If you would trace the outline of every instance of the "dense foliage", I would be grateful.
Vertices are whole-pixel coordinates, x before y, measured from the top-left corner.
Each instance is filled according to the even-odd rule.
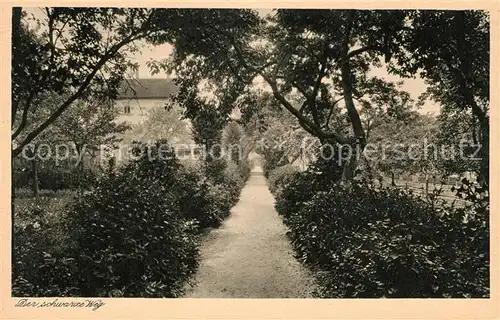
[[[108,296],[112,290],[120,289],[120,296],[176,296],[184,280],[195,270],[197,262],[197,250],[192,225],[183,218],[178,202],[175,174],[180,167],[175,159],[161,160],[161,153],[152,155],[158,159],[148,159],[147,155],[122,168],[94,188],[90,193],[86,194],[73,204],[70,224],[75,228],[74,233],[75,240],[78,244],[79,255],[79,268],[84,280],[80,285],[83,295],[92,296]],[[165,154],[167,158],[173,158],[172,154]]]
[[[183,119],[189,119],[194,142],[210,152],[221,143],[245,146],[222,157],[223,148],[207,155],[193,167],[180,164],[175,157],[148,159],[144,155],[99,177],[84,168],[64,168],[33,160],[13,169],[13,187],[32,187],[36,197],[40,190],[77,189],[76,198],[65,208],[33,205],[15,210],[13,198],[13,294],[23,296],[115,296],[172,297],[181,295],[183,284],[196,269],[198,258],[196,236],[202,228],[216,227],[228,216],[249,174],[248,154],[257,142],[255,131],[272,139],[258,150],[264,157],[264,172],[276,200],[276,208],[288,226],[297,257],[317,272],[324,297],[489,297],[489,197],[489,13],[477,10],[300,10],[278,9],[265,18],[252,9],[42,8],[37,17],[16,6],[12,21],[12,158],[19,158],[26,146],[33,154],[42,143],[73,142],[77,155],[86,154],[84,145],[114,143],[126,127],[116,125],[113,101],[128,71],[138,69],[129,58],[140,49],[139,40],[154,45],[171,44],[175,48],[168,59],[147,63],[154,74],[165,70],[179,87],[168,105],[183,107],[178,114],[155,111],[138,138],[165,138],[168,132],[187,136]],[[370,167],[394,176],[397,171],[413,172],[476,173],[478,185],[465,181],[456,194],[473,204],[457,208],[448,205],[423,200],[404,190],[378,187],[362,181],[358,172]],[[419,143],[430,135],[439,146],[455,145],[465,138],[467,155],[478,151],[478,159],[452,157],[450,161],[401,161],[390,158],[362,166],[358,158],[368,142],[400,144]],[[428,87],[421,100],[432,97],[443,109],[436,120],[418,114],[414,100],[397,85],[373,74],[377,70],[402,77],[420,77]],[[323,144],[356,148],[342,164],[319,158],[302,173],[291,164],[313,162],[301,147]],[[136,153],[156,147],[139,145]],[[234,111],[241,111],[242,118],[234,122]]]
[[[395,188],[377,189],[361,181],[318,183],[318,176],[308,171],[293,174],[276,194],[276,208],[290,230],[289,234],[298,259],[316,271],[321,288],[320,295],[324,297],[356,297],[361,298],[380,297],[489,297],[489,230],[488,221],[489,205],[483,194],[482,205],[462,208],[434,207],[411,193]],[[485,191],[463,186],[459,191],[470,197]]]
[[[35,207],[24,213],[23,223],[16,226],[14,236],[13,295],[18,296],[106,296],[145,297],[173,297],[181,295],[184,284],[194,272],[198,264],[198,249],[197,236],[202,228],[218,226],[223,219],[229,215],[230,209],[237,200],[244,182],[246,170],[230,173],[227,168],[222,172],[224,183],[217,183],[193,167],[184,166],[179,163],[171,149],[161,147],[159,142],[155,145],[137,144],[135,150],[136,159],[96,181],[90,190],[78,193],[65,210]],[[53,223],[44,221],[51,217]]]
[[[267,178],[269,178],[272,171],[282,166],[286,166],[288,163],[288,159],[284,156],[284,151],[280,150],[273,150],[273,152],[269,152],[264,158],[264,162],[262,167],[264,176]]]
[[[215,181],[207,172],[206,164],[192,166],[188,166],[181,170],[176,177],[179,193],[179,203],[186,218],[191,219],[196,219],[199,228],[218,227],[223,220],[229,215],[231,207],[236,204],[241,190],[249,175],[249,168],[232,164],[223,166],[223,170],[217,174],[221,177],[220,181]]]
[[[285,185],[292,179],[294,174],[297,172],[297,168],[292,165],[288,164],[287,165],[281,166],[274,169],[268,173],[268,185],[271,193],[276,194],[281,191],[281,186]]]
[[[34,8],[37,14],[30,15],[27,8],[13,7],[12,33],[12,139],[18,142],[12,146],[12,157],[19,156],[24,147],[53,125],[56,120],[73,108],[76,100],[88,100],[89,95],[113,100],[117,96],[123,80],[131,69],[134,70],[138,67],[128,58],[140,49],[138,42],[152,37],[166,39],[171,42],[177,37],[185,38],[185,34],[177,33],[185,23],[185,15],[192,10],[185,9],[121,8],[99,7],[89,8],[67,7],[52,7]],[[48,93],[55,94],[63,97],[55,106],[36,119],[36,123],[31,122],[28,115],[40,109],[39,100]]]
[[[95,182],[99,175],[99,173],[89,168],[65,164],[61,165],[57,165],[52,161],[37,162],[37,182],[39,189],[57,191],[55,190],[60,190],[86,188],[90,187]],[[24,163],[13,163],[12,170],[12,183],[17,188],[33,188],[33,170],[31,165],[23,162]]]

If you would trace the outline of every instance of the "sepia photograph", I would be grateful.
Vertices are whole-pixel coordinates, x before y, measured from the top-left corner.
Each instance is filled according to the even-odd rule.
[[[10,293],[19,306],[64,307],[64,298],[136,298],[365,299],[421,298],[490,299],[490,14],[489,10],[244,8],[26,7],[16,6],[11,9],[10,75],[11,109],[11,282]]]

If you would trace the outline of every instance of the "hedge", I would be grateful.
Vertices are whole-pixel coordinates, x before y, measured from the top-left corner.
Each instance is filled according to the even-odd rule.
[[[205,175],[204,166],[186,168],[180,164],[170,149],[161,155],[153,153],[165,141],[160,141],[155,145],[137,144],[136,155],[144,155],[97,180],[88,191],[77,193],[76,197],[59,215],[58,230],[40,228],[39,220],[49,214],[46,210],[38,208],[30,223],[17,224],[14,235],[13,296],[57,296],[176,297],[182,295],[184,284],[196,270],[199,258],[198,245],[198,235],[203,227],[216,227],[229,214],[231,206],[236,202],[244,180],[244,173],[237,179],[230,175],[226,167],[221,174],[221,183]],[[65,246],[59,250],[54,250],[52,237],[55,233],[64,235]],[[146,150],[152,150],[153,159],[148,159]]]
[[[359,181],[345,182],[322,180],[322,175],[308,171],[294,174],[276,195],[276,208],[290,230],[289,234],[297,257],[317,274],[321,297],[350,298],[404,297],[408,298],[441,297],[489,297],[489,229],[488,224],[489,206],[455,208],[447,206],[436,208],[409,192],[393,188],[376,189],[368,184]]]

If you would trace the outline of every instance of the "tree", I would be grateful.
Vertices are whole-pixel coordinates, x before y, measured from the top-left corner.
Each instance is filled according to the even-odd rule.
[[[244,132],[240,125],[235,121],[230,121],[223,130],[221,139],[222,145],[226,151],[230,161],[232,161],[237,165],[246,160],[245,155],[249,155],[248,154],[247,150],[243,150],[243,147],[247,145],[244,144]]]
[[[39,192],[39,181],[38,177],[39,161],[40,157],[44,158],[47,153],[55,149],[55,144],[60,143],[65,143],[67,140],[59,134],[53,126],[40,134],[35,138],[23,149],[25,158],[14,160],[12,158],[12,167],[21,167],[24,169],[29,164],[29,170],[31,177],[31,185],[34,196],[37,196]],[[58,104],[59,96],[54,94],[46,93],[39,96],[32,101],[37,104],[37,108],[23,116],[26,120],[26,128],[29,130],[39,125],[41,122],[51,111]],[[17,138],[12,141],[13,147],[16,147],[19,141],[25,138],[22,134],[18,134]],[[51,150],[46,150],[38,149],[40,145],[48,146]],[[13,119],[20,121],[21,114],[19,114]]]
[[[275,17],[265,21],[259,18],[256,12],[249,10],[206,10],[206,13],[194,12],[186,18],[188,22],[181,32],[193,35],[191,39],[176,44],[174,56],[169,63],[157,64],[155,68],[167,65],[167,69],[178,75],[181,89],[178,97],[182,100],[192,99],[193,91],[203,80],[219,85],[214,94],[226,94],[232,90],[233,96],[244,91],[240,86],[250,84],[255,80],[261,79],[269,86],[274,97],[282,107],[294,116],[303,129],[323,142],[364,147],[367,139],[354,100],[376,94],[373,83],[383,83],[382,79],[375,80],[367,75],[370,66],[379,65],[381,57],[389,57],[404,23],[404,12],[394,11],[319,10],[278,10]],[[353,132],[348,136],[330,127],[330,116],[337,111],[342,102]],[[352,179],[356,165],[356,154],[344,168],[344,179]],[[302,95],[301,103],[295,106],[288,97],[294,92]],[[228,89],[223,91],[221,84],[229,84]]]
[[[435,143],[434,145],[436,130],[436,122],[434,118],[428,115],[422,115],[415,111],[411,112],[409,110],[407,114],[404,118],[396,117],[391,117],[386,114],[384,118],[378,120],[379,124],[373,130],[368,143],[375,145],[375,155],[368,154],[369,149],[366,149],[371,165],[376,169],[391,176],[391,184],[395,186],[395,174],[399,172],[414,173],[424,172],[426,177],[430,174],[435,174],[437,170],[436,164],[441,161],[441,151]]]
[[[442,113],[437,117],[438,129],[435,139],[436,144],[447,150],[447,155],[441,162],[437,164],[440,170],[448,174],[456,174],[461,175],[467,172],[474,172],[477,176],[481,176],[481,163],[477,158],[480,154],[477,149],[482,147],[478,137],[480,130],[470,110],[468,111],[457,110],[456,108],[443,108]]]
[[[173,145],[176,143],[185,143],[189,142],[191,138],[190,127],[183,117],[180,108],[176,107],[168,109],[163,107],[157,107],[148,111],[146,119],[140,123],[132,126],[132,130],[127,135],[127,140],[148,141],[166,140]]]
[[[83,172],[84,166],[83,157],[87,155],[93,156],[95,152],[99,150],[101,145],[115,145],[122,140],[118,135],[129,129],[128,125],[115,123],[117,113],[112,102],[98,99],[90,99],[86,101],[78,100],[47,129],[40,134],[27,145],[26,155],[30,163],[34,194],[38,194],[38,167],[41,160],[54,165],[64,162],[72,165],[78,163]],[[27,116],[28,130],[40,124],[46,116],[59,106],[66,97],[50,93],[43,96],[37,103],[38,108]],[[22,164],[24,159],[19,159],[16,163]],[[25,137],[21,135],[17,138],[21,140]],[[70,159],[80,159],[73,163]],[[12,141],[15,145],[17,140]]]
[[[180,9],[114,8],[74,8],[68,7],[40,8],[42,16],[29,19],[20,7],[13,9],[12,60],[12,140],[16,139],[21,135],[25,136],[13,147],[12,156],[20,155],[24,147],[50,126],[77,100],[83,100],[89,95],[115,98],[126,71],[137,66],[127,59],[128,55],[140,49],[136,42],[161,33],[165,41],[172,42],[177,29],[185,23],[183,17],[186,10]],[[37,107],[36,100],[47,92],[51,92],[67,97],[36,126],[28,126],[28,116]]]
[[[130,128],[127,124],[115,122],[118,113],[114,106],[113,102],[108,100],[94,99],[85,101],[79,100],[75,101],[73,105],[54,122],[52,132],[54,132],[74,145],[76,154],[81,161],[85,152],[89,155],[93,155],[97,151],[104,145],[109,145],[115,147],[122,139],[119,135],[123,133]],[[80,166],[83,170],[84,162],[80,161]]]
[[[405,36],[400,48],[395,53],[395,59],[391,62],[390,71],[405,76],[412,76],[418,73],[425,79],[429,87],[428,92],[429,96],[441,104],[446,112],[452,109],[459,113],[470,114],[474,125],[467,128],[477,128],[475,135],[481,145],[480,180],[487,185],[489,180],[489,61],[490,57],[489,38],[489,17],[486,12],[477,10],[447,11],[423,11],[411,11],[410,17],[412,22],[405,29]]]
[[[245,137],[249,144],[265,159],[264,172],[265,174],[274,167],[294,162],[299,159],[305,162],[311,162],[310,151],[320,143],[315,143],[315,138],[300,127],[293,116],[285,110],[282,109],[271,93],[258,89],[247,95],[243,102],[237,106],[241,113],[241,118],[237,121],[243,126],[245,133]]]
[[[296,119],[291,114],[275,105],[276,103],[266,106],[259,115],[265,123],[265,131],[262,132],[262,138],[259,145],[262,153],[266,162],[266,169],[272,169],[273,167],[295,162],[300,161],[304,164],[310,164],[314,159],[315,153],[315,149],[319,148],[320,142],[296,123]]]
[[[371,163],[366,161],[367,170],[376,169],[391,176],[391,184],[395,186],[395,173],[402,172],[414,173],[426,169],[437,160],[424,159],[424,141],[432,142],[434,119],[430,116],[420,114],[418,110],[423,101],[414,102],[409,93],[399,90],[403,82],[393,83],[389,82],[373,83],[378,87],[376,95],[372,95],[370,100],[360,100],[362,107],[360,111],[360,116],[366,132],[367,141],[376,147],[376,156]],[[418,155],[410,155],[410,151],[414,154],[415,150],[411,146],[420,146],[420,151]],[[372,157],[371,153],[366,153],[365,158]],[[371,170],[368,175],[373,178]],[[418,158],[417,160],[411,158]]]

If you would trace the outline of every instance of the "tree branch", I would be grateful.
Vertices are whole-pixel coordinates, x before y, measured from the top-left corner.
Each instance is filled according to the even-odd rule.
[[[24,105],[21,123],[20,124],[16,130],[12,135],[11,139],[13,140],[23,131],[27,124],[27,116],[33,99],[35,94],[34,90],[33,92],[31,92],[26,101]]]
[[[326,58],[320,69],[317,79],[316,79],[310,99],[310,107],[314,122],[320,129],[322,127],[319,118],[318,112],[316,106],[316,97],[318,93],[321,82],[325,74],[327,63]]]
[[[479,107],[470,91],[467,87],[465,77],[461,71],[452,66],[451,62],[448,62],[447,65],[450,70],[454,75],[458,82],[461,90],[460,91],[467,104],[471,107],[474,114],[477,117],[483,128],[489,127],[489,120],[484,111]]]
[[[342,97],[336,100],[332,103],[332,108],[331,106],[329,114],[326,120],[325,128],[328,130],[329,129],[329,125],[333,112],[335,105],[343,99],[343,95]]]
[[[382,51],[383,49],[381,46],[377,45],[370,45],[372,46],[367,46],[362,48],[356,49],[352,51],[348,52],[347,57],[349,59],[355,56],[371,50]]]
[[[21,41],[21,25],[22,11],[22,7],[13,7],[12,18],[12,55],[14,59],[16,49],[18,51]],[[15,99],[14,95],[12,95],[11,104],[12,102],[12,111],[11,120],[14,124],[15,115],[17,114],[17,110],[19,105],[19,99]]]
[[[276,80],[277,72],[279,68],[275,68],[273,75],[270,77],[263,72],[264,68],[258,68],[249,64],[246,60],[238,45],[232,35],[216,28],[212,28],[218,32],[225,35],[235,50],[237,58],[243,67],[260,75],[271,87],[274,96],[281,104],[281,105],[296,117],[301,125],[308,133],[321,139],[333,139],[339,143],[346,144],[348,141],[342,134],[334,132],[326,133],[312,123],[298,110],[291,105],[281,94],[277,86]],[[280,60],[284,62],[284,59]]]
[[[40,125],[27,135],[27,136],[19,145],[19,146],[12,151],[12,157],[19,155],[22,151],[24,147],[28,144],[57,119],[73,102],[83,95],[97,73],[106,63],[110,59],[125,45],[135,40],[138,34],[131,34],[118,43],[100,59],[91,72],[85,79],[80,88],[63,103],[59,107],[53,114]]]

